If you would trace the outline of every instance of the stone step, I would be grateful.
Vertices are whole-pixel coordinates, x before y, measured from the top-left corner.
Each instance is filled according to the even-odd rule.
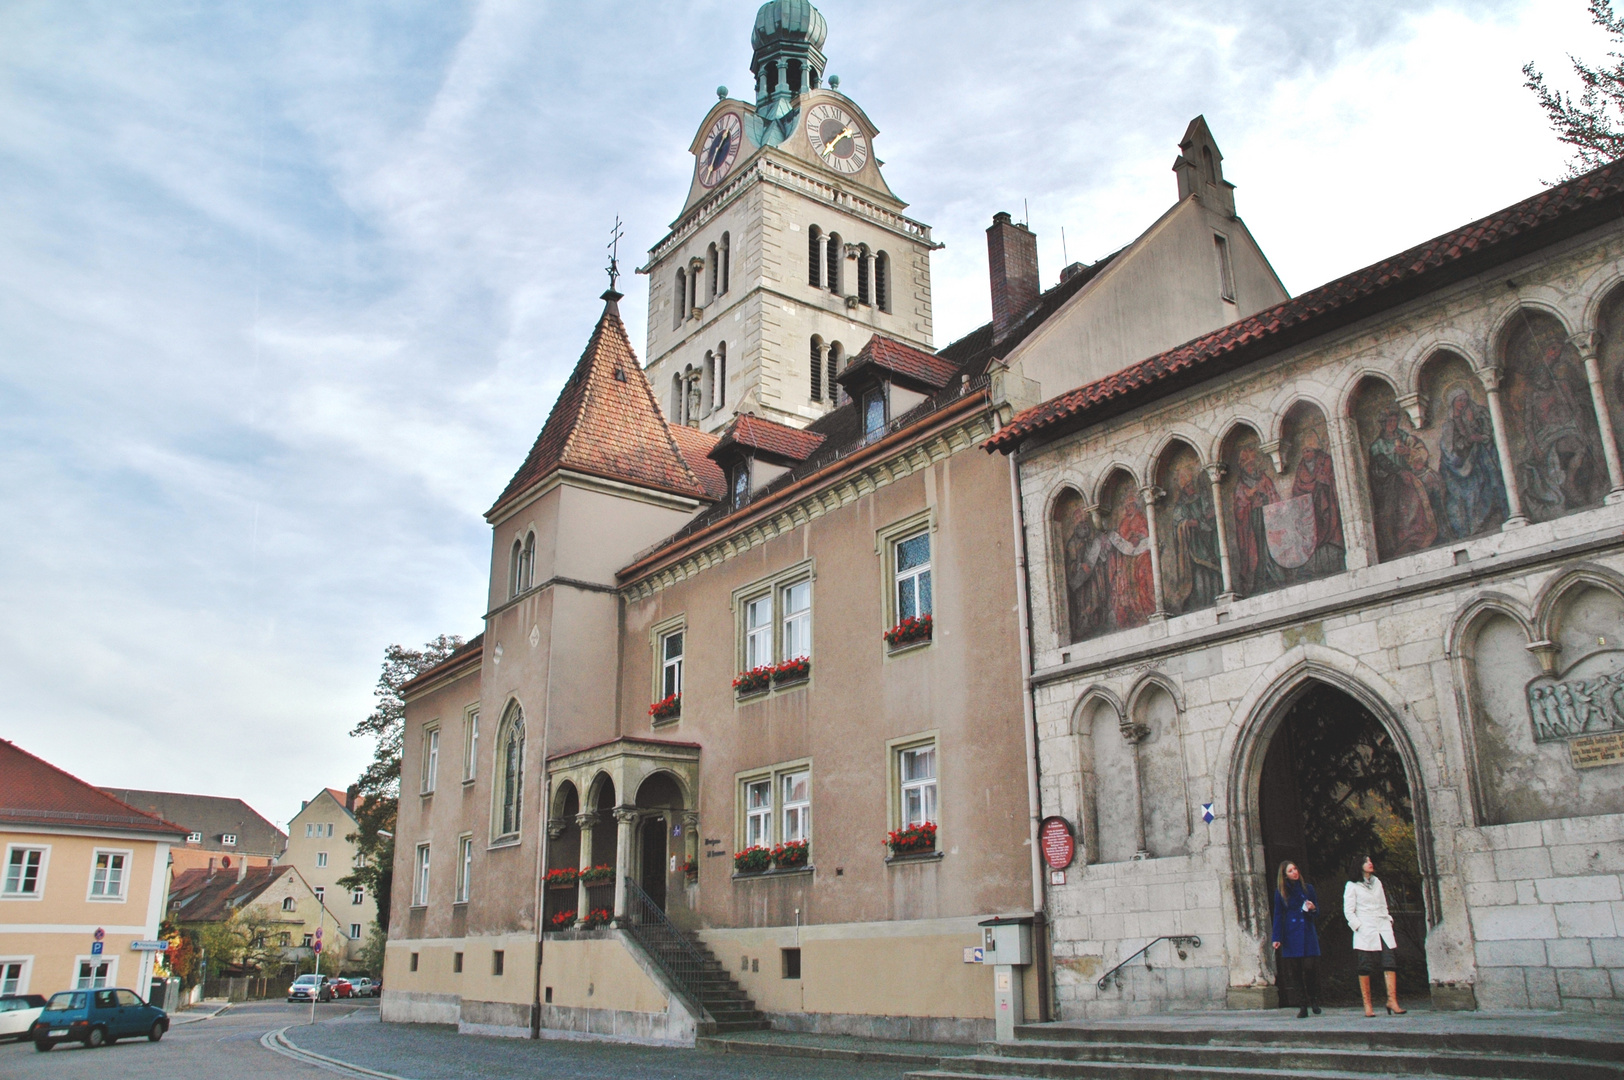
[[[1521,1034],[1469,1031],[1442,1031],[1404,1028],[1400,1019],[1377,1018],[1368,1029],[1317,1027],[1305,1020],[1301,1026],[1273,1025],[1251,1028],[1172,1027],[1096,1024],[1029,1024],[1016,1027],[1017,1042],[987,1045],[1003,1049],[1028,1044],[1041,1046],[1074,1045],[1149,1044],[1158,1046],[1247,1047],[1289,1047],[1397,1052],[1493,1054],[1534,1057],[1552,1057],[1613,1063],[1622,1056],[1617,1042],[1542,1034]]]
[[[1352,1071],[1299,1067],[1293,1064],[1283,1073],[1280,1066],[1258,1068],[1213,1064],[1162,1064],[1127,1061],[1061,1061],[1053,1059],[1012,1059],[983,1055],[958,1058],[943,1058],[936,1069],[906,1073],[907,1080],[1029,1080],[1035,1076],[1050,1080],[1117,1080],[1275,1080],[1283,1075],[1299,1080],[1367,1080],[1374,1075],[1393,1077],[1425,1077],[1429,1080],[1464,1080],[1441,1063],[1420,1062],[1418,1071],[1401,1071],[1397,1069]],[[1559,1080],[1566,1075],[1553,1061],[1541,1062],[1533,1071],[1523,1072],[1510,1068],[1498,1075],[1504,1080]]]
[[[1621,1080],[1624,1069],[1616,1064],[1556,1057],[1491,1054],[1401,1052],[1295,1047],[1243,1047],[1107,1043],[1103,1044],[1017,1043],[998,1046],[997,1052],[968,1056],[953,1063],[941,1062],[941,1068],[1051,1079],[1098,1076],[1101,1070],[1129,1072],[1144,1079],[1168,1069],[1216,1070],[1221,1074],[1268,1072],[1278,1075],[1299,1075],[1307,1073],[1394,1076],[1443,1075],[1474,1080]]]
[[[765,1020],[742,1020],[738,1021],[717,1021],[713,1026],[713,1033],[718,1034],[751,1031],[760,1031],[771,1030],[771,1023]]]

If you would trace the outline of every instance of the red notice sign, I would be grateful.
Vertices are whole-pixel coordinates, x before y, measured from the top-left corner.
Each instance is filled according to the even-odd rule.
[[[1071,865],[1075,856],[1075,842],[1070,823],[1062,817],[1052,816],[1041,821],[1039,841],[1044,858],[1049,868],[1055,870],[1063,870]]]

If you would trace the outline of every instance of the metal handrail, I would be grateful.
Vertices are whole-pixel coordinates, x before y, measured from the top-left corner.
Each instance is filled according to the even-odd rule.
[[[1136,958],[1142,955],[1146,955],[1144,967],[1148,970],[1154,970],[1148,959],[1148,950],[1159,942],[1165,940],[1174,943],[1180,960],[1188,958],[1185,947],[1196,948],[1201,947],[1201,939],[1194,935],[1162,935],[1153,939],[1122,961],[1100,978],[1097,984],[1097,990],[1104,991],[1108,983],[1113,981],[1119,990],[1122,984],[1121,971]]]
[[[672,923],[667,915],[634,880],[625,878],[626,895],[625,927],[653,961],[674,981],[692,1005],[705,1013],[700,986],[701,977],[714,960],[701,951]]]

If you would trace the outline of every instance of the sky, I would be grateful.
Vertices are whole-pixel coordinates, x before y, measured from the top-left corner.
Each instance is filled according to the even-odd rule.
[[[479,632],[491,552],[485,511],[523,459],[601,311],[604,246],[616,214],[626,222],[623,266],[635,267],[679,212],[693,165],[687,147],[722,83],[747,98],[753,3],[287,2],[272,4],[0,2],[0,464],[0,735],[96,784],[240,796],[281,826],[320,788],[350,783],[371,754],[348,730],[369,712],[384,647]],[[1131,240],[1174,201],[1176,144],[1192,116],[1208,118],[1244,219],[1294,295],[1527,196],[1563,175],[1566,157],[1521,80],[1525,61],[1571,87],[1568,52],[1599,60],[1608,46],[1578,0],[1435,2],[908,2],[826,1],[828,70],[875,123],[887,182],[946,246],[932,258],[937,344],[944,345],[990,318],[984,231],[997,210],[1031,221],[1046,287],[1067,261],[1093,261]],[[622,308],[634,343],[644,342],[646,278],[624,276]]]

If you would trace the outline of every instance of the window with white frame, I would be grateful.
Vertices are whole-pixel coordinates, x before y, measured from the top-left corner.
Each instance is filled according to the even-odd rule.
[[[27,984],[25,977],[27,966],[27,960],[0,960],[0,997],[25,993]]]
[[[125,896],[125,877],[129,852],[97,850],[95,854],[89,896],[92,900],[122,900]]]
[[[349,936],[351,940],[359,940],[361,936],[361,924],[350,924],[350,931]]]
[[[316,864],[317,868],[325,868],[328,864],[328,852],[318,852],[316,856]]]
[[[468,711],[465,717],[464,752],[464,765],[463,776],[464,780],[472,780],[476,777],[479,729],[479,710]]]
[[[99,989],[107,987],[111,979],[114,961],[95,957],[79,958],[78,969],[74,989]]]
[[[810,773],[807,769],[779,776],[782,805],[782,839],[785,843],[810,840]]]
[[[332,823],[327,823],[325,827],[325,836],[331,838],[334,834],[334,827]],[[236,842],[234,837],[232,842]]]
[[[781,592],[782,611],[781,659],[788,660],[811,656],[811,584],[809,580],[803,580],[784,587]]]
[[[901,749],[897,753],[900,798],[901,826],[906,827],[936,822],[938,809],[937,762],[936,746],[933,742]]]
[[[413,903],[418,906],[425,906],[428,901],[430,858],[430,844],[419,844],[416,849],[415,870],[413,888]]]
[[[505,840],[519,836],[521,823],[525,732],[523,712],[518,703],[510,704],[504,723],[499,727],[497,752],[495,838]]]
[[[9,898],[20,898],[37,899],[42,896],[48,848],[32,847],[13,846],[8,848],[2,896]]]
[[[352,859],[352,866],[355,868],[363,868],[366,864],[366,856],[360,852],[356,852]]]
[[[314,834],[315,830],[315,826],[308,822],[305,827],[305,834],[306,838],[311,838]]]
[[[282,910],[286,912],[293,912],[296,908],[296,901],[294,897],[283,897],[282,904]]]
[[[747,602],[745,608],[745,665],[746,670],[773,664],[773,594],[769,592]]]
[[[458,858],[455,903],[467,903],[470,895],[471,875],[473,852],[473,837],[464,836],[459,839],[459,854]]]
[[[352,891],[352,905],[362,905],[365,901],[365,890],[361,887],[355,887]]]
[[[773,787],[771,777],[762,780],[746,782],[745,787],[745,847],[763,846],[768,847],[773,846]]]
[[[235,846],[237,842],[237,838],[236,834],[227,833],[222,835],[221,842],[223,846]]]
[[[199,831],[193,831],[188,833],[186,840],[187,843],[196,844],[201,843],[203,839],[203,834]]]
[[[907,619],[932,614],[931,534],[926,530],[896,541],[893,550],[895,582],[895,619],[898,624]]]
[[[661,662],[660,695],[661,699],[669,698],[682,692],[682,682],[684,662],[684,647],[685,635],[684,630],[679,629],[663,634],[660,639],[660,654]]]
[[[440,731],[437,726],[425,729],[423,739],[423,770],[420,789],[423,794],[432,794],[435,789],[439,749]]]
[[[314,895],[319,905],[324,905],[325,897],[325,886],[315,886],[313,889]]]

